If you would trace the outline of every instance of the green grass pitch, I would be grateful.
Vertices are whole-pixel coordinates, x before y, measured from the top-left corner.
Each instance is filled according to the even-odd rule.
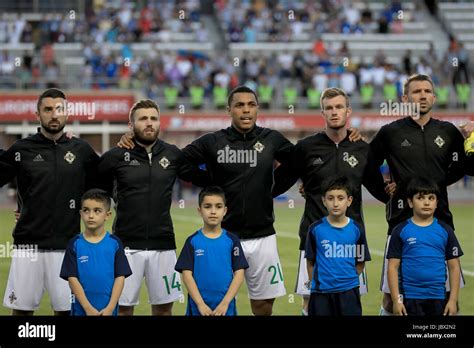
[[[276,300],[274,307],[274,315],[301,315],[301,298],[294,291],[299,252],[298,251],[299,240],[297,234],[300,219],[303,209],[303,205],[296,205],[293,209],[284,203],[277,203],[275,207],[276,228],[278,239],[278,245],[282,266],[287,295]],[[364,315],[378,315],[382,295],[379,290],[379,282],[381,273],[382,253],[386,238],[386,227],[384,206],[379,204],[365,204],[364,209],[368,241],[372,256],[372,261],[367,263],[367,267],[369,286],[369,294],[362,297],[363,311]],[[461,314],[474,316],[474,206],[465,204],[452,204],[452,210],[455,220],[457,236],[465,254],[461,259],[462,266],[465,271],[466,287],[460,290],[460,298]],[[200,219],[195,209],[195,202],[188,203],[188,207],[182,209],[173,204],[172,212],[179,253],[187,236],[200,227]],[[6,245],[7,241],[12,242],[11,232],[14,224],[14,217],[11,209],[0,209],[0,244]],[[3,299],[11,259],[1,254],[0,261],[0,293]],[[251,315],[246,287],[244,283],[237,297],[237,307],[240,315]],[[143,285],[139,303],[134,312],[139,315],[150,315],[150,307],[147,300],[147,293]],[[48,315],[52,313],[46,293],[36,314]],[[173,309],[174,315],[184,315],[186,303],[175,302]],[[1,305],[0,315],[7,315],[11,312]]]

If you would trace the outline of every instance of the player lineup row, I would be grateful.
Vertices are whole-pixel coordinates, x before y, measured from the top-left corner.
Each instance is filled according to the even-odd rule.
[[[40,125],[38,133],[18,141],[0,155],[0,186],[17,177],[20,215],[13,234],[15,245],[36,245],[49,267],[42,269],[43,262],[28,263],[20,258],[13,258],[3,304],[17,314],[31,314],[38,307],[42,292],[24,286],[25,279],[34,279],[48,290],[55,313],[70,314],[69,284],[59,277],[65,251],[69,251],[69,269],[75,265],[79,281],[71,285],[72,293],[82,295],[80,269],[92,265],[94,258],[87,254],[94,244],[116,252],[124,245],[128,251],[123,260],[122,276],[128,275],[125,264],[129,264],[132,274],[124,280],[109,282],[108,293],[100,293],[107,306],[96,308],[94,313],[111,313],[133,314],[143,277],[147,280],[152,313],[158,315],[171,314],[173,302],[179,299],[180,286],[176,272],[176,244],[170,212],[172,188],[177,177],[202,187],[217,186],[223,190],[224,207],[215,202],[200,206],[202,217],[209,211],[209,222],[191,239],[185,257],[187,267],[195,267],[191,277],[186,276],[188,269],[179,268],[196,308],[187,307],[191,314],[226,314],[232,306],[224,308],[222,301],[230,302],[244,277],[247,283],[252,311],[255,315],[271,315],[274,299],[285,294],[284,281],[275,281],[282,275],[273,225],[273,198],[288,189],[299,179],[303,181],[306,203],[300,227],[301,253],[297,292],[306,298],[303,312],[315,314],[324,309],[326,314],[340,315],[360,307],[346,299],[358,299],[359,285],[346,289],[324,278],[324,262],[317,258],[325,253],[307,249],[311,239],[338,231],[347,223],[355,240],[329,242],[329,237],[321,240],[330,254],[327,269],[341,265],[355,254],[369,255],[367,246],[360,241],[364,224],[361,212],[361,185],[365,186],[377,199],[387,204],[389,235],[413,216],[407,230],[420,225],[410,205],[425,197],[435,196],[438,208],[425,207],[423,211],[432,210],[442,236],[450,236],[448,229],[454,230],[453,217],[449,210],[446,186],[474,171],[471,156],[460,131],[451,124],[431,118],[431,110],[435,100],[433,83],[428,75],[413,75],[404,83],[404,100],[421,105],[417,117],[405,117],[381,128],[370,144],[363,141],[357,129],[347,129],[346,125],[352,111],[347,94],[339,88],[329,88],[321,94],[321,112],[326,124],[325,130],[292,144],[280,132],[257,126],[258,98],[255,92],[247,87],[238,87],[229,93],[227,110],[232,123],[228,128],[202,136],[181,150],[159,139],[159,106],[152,100],[142,100],[134,104],[129,113],[130,133],[123,136],[119,145],[99,157],[86,141],[63,134],[67,118],[62,106],[67,97],[58,89],[48,89],[38,99],[37,115]],[[198,276],[201,263],[209,262],[206,251],[212,241],[220,245],[219,249],[231,248],[232,254],[226,256],[241,267],[226,273],[227,291],[221,291],[218,303],[206,309],[197,295],[203,284],[214,290],[214,281]],[[100,188],[117,202],[113,236],[95,227],[95,215],[108,214],[108,209],[97,207],[81,208],[83,194],[91,188]],[[390,278],[381,285],[385,295],[384,312],[404,312],[391,300],[395,294],[404,296],[403,303],[414,299],[409,287],[402,286],[390,296]],[[417,195],[407,196],[409,181],[421,173],[429,174],[428,182],[420,186]],[[346,177],[348,185],[339,184],[325,192],[323,182],[329,178],[337,181],[339,175]],[[390,170],[390,183],[385,183],[379,168],[386,159]],[[337,192],[330,197],[341,220],[333,220],[326,193]],[[219,219],[218,212],[225,208],[226,212],[218,229],[210,229]],[[472,143],[472,122],[462,129]],[[81,210],[86,229],[81,235],[78,210]],[[338,257],[340,248],[347,244],[348,258]],[[451,290],[447,303],[452,314],[452,299],[458,294]],[[360,272],[365,257],[353,266]],[[94,233],[86,234],[88,220]],[[80,302],[84,314],[90,308]],[[348,305],[329,306],[347,301]],[[342,204],[347,201],[347,215]],[[351,267],[344,270],[357,274]],[[275,160],[281,164],[274,170]],[[95,204],[101,200],[88,199]],[[317,300],[308,300],[320,294]]]

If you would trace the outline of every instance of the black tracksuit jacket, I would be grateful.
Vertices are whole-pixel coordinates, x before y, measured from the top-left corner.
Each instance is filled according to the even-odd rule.
[[[427,124],[422,127],[415,122],[411,117],[405,117],[382,127],[376,135],[370,144],[374,154],[376,165],[381,165],[386,158],[392,178],[397,184],[397,190],[395,194],[386,206],[386,213],[389,226],[389,234],[396,225],[404,221],[412,216],[412,209],[410,209],[406,200],[406,186],[412,177],[423,176],[432,180],[439,186],[440,194],[435,215],[438,219],[448,224],[454,229],[453,216],[449,209],[447,187],[462,178],[467,172],[467,161],[463,145],[464,139],[459,130],[452,123],[431,118]]]
[[[39,133],[17,141],[6,151],[0,155],[0,186],[5,185],[16,177],[18,189],[18,203],[20,211],[20,217],[13,230],[14,245],[37,245],[39,249],[48,250],[59,250],[66,249],[67,243],[72,237],[80,232],[80,217],[79,213],[81,197],[85,190],[96,186],[97,173],[96,168],[99,157],[87,142],[77,138],[69,139],[64,135],[56,141],[52,141]]]
[[[345,214],[364,226],[363,218],[361,184],[365,186],[373,196],[384,203],[388,202],[389,197],[384,190],[384,181],[379,169],[375,164],[369,145],[363,141],[350,142],[348,136],[338,144],[334,143],[324,131],[302,139],[296,145],[290,165],[280,165],[275,172],[275,185],[273,191],[275,197],[285,192],[301,177],[303,183],[306,199],[304,212],[300,224],[299,232],[300,240],[300,250],[304,250],[308,229],[311,224],[329,214],[322,201],[323,194],[321,186],[325,179],[337,175],[344,175],[349,178],[353,191],[353,202]]]
[[[172,191],[176,178],[192,182],[201,187],[209,183],[208,174],[204,171],[190,165],[186,160],[182,152],[175,146],[159,140],[153,145],[150,159],[146,149],[136,143],[134,148],[130,150],[116,147],[103,154],[100,160],[98,168],[101,183],[101,187],[109,192],[117,204],[113,231],[121,240],[124,246],[132,249],[151,250],[169,250],[176,249],[175,237],[170,212],[172,197]]]
[[[228,211],[221,225],[226,229],[236,234],[242,239],[248,239],[262,237],[274,234],[274,217],[272,193],[272,187],[274,182],[273,173],[275,160],[282,163],[288,162],[295,146],[279,132],[271,129],[256,126],[247,134],[240,133],[232,126],[213,133],[206,134],[197,139],[183,149],[185,156],[196,165],[205,164],[210,174],[213,184],[222,187],[226,195]],[[256,166],[247,163],[233,163],[232,158],[222,159],[227,146],[229,152],[243,150],[256,151]]]

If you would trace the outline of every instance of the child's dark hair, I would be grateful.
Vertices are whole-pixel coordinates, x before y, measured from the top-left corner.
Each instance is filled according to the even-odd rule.
[[[336,176],[332,176],[324,180],[322,184],[322,191],[324,196],[328,191],[335,190],[344,190],[347,194],[348,196],[352,196],[353,189],[349,179],[346,176],[342,175],[338,175]]]
[[[109,211],[111,207],[111,201],[110,197],[106,191],[99,189],[90,189],[84,193],[81,199],[81,208],[82,206],[84,201],[87,200],[94,200],[99,202],[103,204],[107,211]]]
[[[439,188],[437,184],[431,180],[427,178],[423,177],[416,177],[411,179],[408,184],[406,190],[406,195],[411,201],[416,194],[426,195],[429,194],[435,194],[438,198],[440,195]]]
[[[204,199],[204,197],[209,196],[214,196],[214,195],[222,197],[225,205],[226,201],[225,194],[222,188],[218,186],[209,186],[202,189],[199,194],[199,196],[198,203],[200,207]]]

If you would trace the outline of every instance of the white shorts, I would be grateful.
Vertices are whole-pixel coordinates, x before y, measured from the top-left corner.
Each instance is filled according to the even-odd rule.
[[[125,253],[133,274],[125,279],[124,287],[119,301],[119,305],[124,306],[134,306],[139,304],[139,295],[143,279],[144,277],[149,296],[149,303],[153,305],[164,304],[180,300],[183,296],[181,282],[179,273],[174,270],[177,259],[175,250],[138,250],[125,248]]]
[[[17,310],[32,311],[38,309],[45,289],[48,292],[52,307],[54,311],[70,311],[71,307],[71,291],[68,282],[59,277],[65,251],[37,251],[34,249],[14,249],[11,254],[12,258],[8,280],[3,303],[5,307]]]
[[[245,271],[245,277],[248,289],[250,299],[257,300],[271,299],[285,295],[286,291],[284,283],[283,272],[278,253],[276,235],[272,235],[260,238],[241,240],[241,244],[249,266]]]
[[[300,256],[298,269],[297,280],[296,284],[295,289],[296,294],[306,297],[310,297],[310,289],[304,284],[307,284],[309,280],[306,261],[305,256],[305,251],[300,249]],[[368,289],[367,276],[365,266],[362,273],[359,276],[359,289],[360,295],[364,295],[368,293]]]
[[[384,293],[390,294],[390,289],[388,283],[387,273],[388,269],[388,260],[386,257],[388,250],[390,240],[391,236],[389,235],[388,234],[385,247],[384,258],[381,280],[380,290]],[[447,276],[446,283],[446,292],[450,292],[449,275],[448,268],[446,263],[446,272]],[[462,273],[462,269],[461,268],[460,279],[460,288],[464,288],[465,284],[464,278]]]

